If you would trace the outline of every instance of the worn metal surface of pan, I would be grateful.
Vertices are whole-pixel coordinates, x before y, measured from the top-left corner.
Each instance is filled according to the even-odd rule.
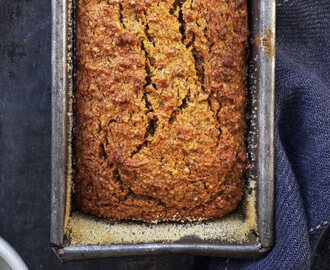
[[[171,223],[147,225],[139,222],[108,222],[71,210],[72,174],[72,102],[73,80],[74,0],[52,0],[52,162],[52,192],[50,244],[52,248],[63,261],[121,256],[169,253],[185,253],[203,255],[248,258],[257,258],[269,250],[274,243],[273,232],[273,174],[274,150],[273,146],[275,47],[275,0],[249,0],[249,16],[251,35],[251,59],[249,65],[247,114],[249,127],[247,139],[248,156],[251,165],[247,174],[243,201],[237,210],[221,219],[197,224],[185,224]]]

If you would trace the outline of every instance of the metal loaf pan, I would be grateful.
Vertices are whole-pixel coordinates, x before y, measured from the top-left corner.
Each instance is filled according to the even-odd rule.
[[[50,241],[52,249],[64,261],[121,256],[174,253],[186,253],[200,255],[221,256],[241,258],[258,258],[270,249],[274,243],[273,234],[273,172],[274,150],[273,146],[274,94],[275,24],[275,0],[249,0],[249,16],[251,35],[251,54],[248,72],[248,102],[247,106],[248,126],[247,146],[250,165],[246,178],[243,201],[236,211],[220,219],[201,223],[174,223],[146,224],[139,222],[109,222],[74,211],[71,206],[72,178],[72,151],[71,147],[73,118],[72,109],[74,37],[74,0],[52,0],[52,168],[52,193]]]

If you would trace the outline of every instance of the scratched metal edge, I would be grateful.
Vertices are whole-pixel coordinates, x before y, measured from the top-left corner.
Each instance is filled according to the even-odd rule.
[[[274,147],[274,113],[275,101],[274,97],[275,85],[275,52],[276,40],[275,36],[276,22],[276,1],[272,0],[266,1],[250,1],[252,13],[256,15],[251,19],[255,20],[255,27],[252,27],[252,39],[257,41],[257,44],[252,52],[253,65],[257,68],[254,75],[257,80],[255,83],[258,93],[258,100],[257,125],[258,135],[256,139],[258,147],[257,152],[258,157],[257,172],[258,183],[257,188],[257,201],[258,227],[261,244],[263,248],[260,252],[263,252],[274,245]],[[263,41],[268,41],[264,45]]]
[[[63,261],[124,256],[169,253],[186,253],[199,255],[220,256],[243,258],[258,258],[268,251],[274,242],[273,235],[273,218],[274,174],[273,170],[274,154],[273,144],[274,136],[274,61],[274,55],[268,55],[262,46],[253,46],[251,67],[253,77],[258,79],[254,82],[258,94],[257,99],[258,114],[257,127],[257,177],[259,178],[257,191],[258,225],[260,243],[240,245],[227,244],[222,245],[190,243],[192,244],[166,244],[158,243],[148,244],[96,246],[63,247],[64,225],[65,219],[67,159],[67,133],[66,129],[68,118],[67,114],[66,91],[68,87],[67,82],[67,20],[66,14],[67,0],[52,0],[52,134],[52,182],[51,223],[50,242],[53,250]],[[252,37],[257,38],[269,28],[273,34],[272,45],[275,49],[275,0],[249,1],[252,12],[252,21],[257,20],[252,25]]]
[[[52,20],[52,42],[51,40],[52,54],[51,58],[52,64],[52,76],[51,80],[52,90],[52,125],[51,156],[51,208],[50,241],[52,245],[63,246],[64,228],[65,202],[65,197],[66,187],[65,183],[66,175],[66,166],[67,160],[66,149],[67,133],[66,135],[67,113],[65,93],[67,86],[66,87],[67,66],[63,64],[63,59],[66,60],[66,48],[67,46],[65,37],[66,35],[66,18],[65,14],[66,4],[66,0],[52,0],[51,4]]]
[[[219,251],[223,257],[242,258],[248,258],[255,259],[260,258],[261,254],[258,252],[261,248],[261,244],[242,245],[238,246],[234,245],[209,245],[201,244],[197,245],[183,244],[160,244],[125,245],[127,246],[123,250],[122,245],[100,246],[89,246],[67,247],[60,249],[54,249],[54,251],[63,262],[78,260],[99,259],[111,257],[134,256],[138,256],[150,254],[154,255],[159,254],[183,253],[187,254],[205,256],[219,256]]]

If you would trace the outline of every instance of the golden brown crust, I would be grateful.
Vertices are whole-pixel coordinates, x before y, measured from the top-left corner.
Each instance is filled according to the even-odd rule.
[[[132,219],[150,221],[203,219],[222,216],[235,208],[242,197],[242,176],[246,165],[244,112],[245,108],[245,84],[246,70],[245,51],[247,43],[247,13],[246,0],[162,0],[78,0],[76,47],[77,65],[76,74],[74,146],[75,154],[75,199],[80,209],[95,215],[112,219]]]

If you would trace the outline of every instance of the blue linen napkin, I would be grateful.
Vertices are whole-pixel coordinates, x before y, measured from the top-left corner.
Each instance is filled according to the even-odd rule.
[[[313,251],[322,233],[330,224],[330,71],[330,0],[277,0],[277,31],[276,76],[275,142],[275,235],[276,243],[272,251],[260,260],[244,260],[220,258],[214,258],[209,268],[213,270],[224,269],[307,269],[311,267]]]

